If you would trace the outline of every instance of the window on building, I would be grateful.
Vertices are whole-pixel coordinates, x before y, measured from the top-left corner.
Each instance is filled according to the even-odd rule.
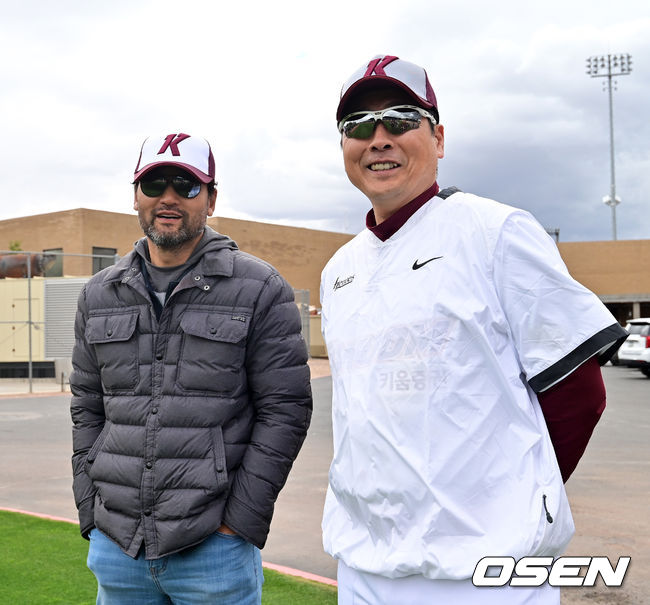
[[[93,267],[92,271],[93,275],[105,268],[115,264],[115,256],[118,250],[114,248],[98,247],[92,247],[93,261]]]
[[[46,263],[46,268],[44,272],[45,277],[63,277],[63,248],[55,248],[53,249],[44,249],[43,252],[44,258],[51,254],[52,258],[45,258]]]
[[[633,307],[632,303],[606,303],[605,305],[619,323],[624,327],[627,321],[633,317]]]

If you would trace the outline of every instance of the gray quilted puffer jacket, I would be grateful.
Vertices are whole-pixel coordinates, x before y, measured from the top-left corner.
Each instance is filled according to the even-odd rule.
[[[303,443],[310,420],[312,403],[306,347],[301,335],[301,322],[290,285],[268,264],[237,249],[233,241],[207,228],[209,240],[197,265],[181,279],[157,320],[142,273],[139,255],[134,251],[89,280],[79,297],[71,378],[73,434],[73,487],[83,537],[95,526],[134,558],[144,541],[146,559],[155,559],[201,542],[224,522],[246,540],[261,548],[266,541],[275,500]]]

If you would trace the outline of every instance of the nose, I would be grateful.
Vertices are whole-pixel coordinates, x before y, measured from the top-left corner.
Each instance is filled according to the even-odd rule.
[[[382,150],[387,150],[392,148],[392,139],[390,134],[383,124],[384,123],[378,122],[372,136],[369,142],[370,146],[373,151]]]
[[[172,202],[176,203],[179,197],[170,182],[168,182],[164,190],[160,196],[160,199],[163,203],[168,202]]]

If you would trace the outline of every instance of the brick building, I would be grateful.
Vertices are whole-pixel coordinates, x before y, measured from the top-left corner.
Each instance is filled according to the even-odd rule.
[[[19,241],[21,249],[34,252],[55,251],[64,253],[63,261],[49,270],[51,276],[87,276],[112,263],[111,255],[125,256],[142,233],[135,215],[86,209],[76,209],[0,221],[0,251],[8,249],[11,241]],[[650,316],[650,240],[557,243],[559,250],[572,275],[579,281],[599,295],[622,323],[630,317]],[[207,223],[216,230],[233,238],[241,249],[266,260],[276,267],[295,288],[310,291],[310,305],[319,306],[319,282],[321,270],[334,252],[353,237],[348,234],[338,233],[212,216]],[[89,258],[93,254],[105,257]],[[87,256],[67,256],[75,254]]]
[[[134,242],[143,236],[136,215],[84,209],[76,209],[0,221],[0,255],[8,250],[12,242],[18,242],[23,251],[55,253],[58,260],[48,270],[45,277],[67,277],[69,287],[113,263],[116,255],[123,256],[131,250]],[[628,318],[650,316],[650,239],[621,241],[558,243],[559,250],[571,274],[600,297],[623,325]],[[309,304],[318,308],[320,274],[327,261],[338,248],[351,239],[352,235],[220,217],[210,217],[207,223],[216,230],[233,238],[241,249],[273,264],[296,290],[309,291]],[[43,303],[54,298],[57,286],[52,280],[38,278],[32,281],[30,295],[27,283],[10,283],[30,280],[0,280],[0,371],[9,364],[23,372],[27,357],[26,325],[31,325],[29,348],[33,359],[50,367],[57,354],[48,354],[52,342],[44,338],[44,333],[51,335],[55,328],[65,337],[72,330],[66,325],[54,326],[61,313],[50,309],[50,321],[46,323],[49,306]],[[326,355],[320,332],[320,317],[312,317],[307,326],[312,356]],[[65,309],[74,308],[76,300],[68,290]]]
[[[136,215],[85,209],[76,209],[0,221],[0,254],[8,249],[11,242],[19,242],[22,250],[33,252],[57,252],[65,255],[48,271],[47,276],[88,276],[113,263],[112,255],[124,256],[131,250],[135,241],[143,236]],[[294,288],[310,291],[310,305],[319,306],[319,287],[320,273],[331,255],[353,236],[337,233],[220,217],[211,217],[207,221],[209,226],[233,239],[241,249],[265,260],[277,268]],[[98,255],[94,260],[90,255]]]

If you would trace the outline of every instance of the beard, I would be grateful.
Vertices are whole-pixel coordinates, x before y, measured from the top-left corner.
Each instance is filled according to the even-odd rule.
[[[155,224],[155,215],[151,216],[150,221],[141,213],[138,214],[139,223],[145,235],[158,247],[162,249],[169,250],[180,248],[186,243],[194,239],[203,232],[206,222],[206,216],[198,217],[193,221],[188,217],[187,213],[182,212],[182,218],[180,227],[174,232],[162,232],[156,229]]]

